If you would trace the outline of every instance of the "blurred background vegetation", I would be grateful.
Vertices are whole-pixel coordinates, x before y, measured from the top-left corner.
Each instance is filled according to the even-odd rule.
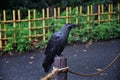
[[[1,10],[5,9],[6,10],[7,10],[9,14],[11,12],[9,11],[15,9],[15,10],[19,9],[23,12],[24,12],[22,15],[22,17],[26,17],[27,15],[27,10],[30,9],[37,9],[39,11],[43,9],[41,8],[47,8],[47,7],[51,8],[51,11],[53,7],[62,7],[60,8],[64,10],[66,8],[64,7],[70,6],[74,8],[74,7],[78,6],[82,5],[80,6],[85,6],[91,4],[95,5],[98,4],[104,4],[107,8],[107,5],[110,3],[114,3],[112,4],[117,5],[117,3],[120,3],[120,0],[0,0],[0,12],[1,14]]]

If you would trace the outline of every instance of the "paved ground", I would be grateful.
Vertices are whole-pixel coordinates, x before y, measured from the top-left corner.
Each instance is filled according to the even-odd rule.
[[[109,64],[118,53],[119,51],[120,53],[120,39],[116,39],[118,40],[114,40],[102,42],[94,42],[91,46],[87,47],[86,48],[86,44],[76,44],[73,46],[67,46],[64,51],[63,54],[67,57],[68,61],[68,66],[73,70],[77,72],[84,73],[94,73],[96,68],[102,68]],[[43,52],[44,54],[44,50],[37,50],[35,51],[34,51],[27,53],[21,55],[7,56],[0,57],[0,80],[41,80],[39,79],[46,75],[43,71],[43,69],[41,66],[42,61],[44,57]],[[85,77],[77,76],[73,74],[68,74],[68,80],[120,80],[120,58],[115,64],[106,71],[103,73],[97,76],[93,77]]]

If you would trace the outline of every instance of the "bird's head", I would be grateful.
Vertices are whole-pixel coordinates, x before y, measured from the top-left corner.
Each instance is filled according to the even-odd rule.
[[[67,27],[69,29],[76,28],[74,27],[79,27],[81,25],[76,24],[72,24],[68,23],[64,25],[66,26],[64,27]]]

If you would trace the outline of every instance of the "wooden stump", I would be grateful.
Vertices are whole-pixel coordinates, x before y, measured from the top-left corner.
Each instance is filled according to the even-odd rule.
[[[54,63],[54,67],[57,68],[63,68],[67,67],[67,58],[62,56],[60,57],[56,57]],[[67,72],[59,72],[59,73],[55,75],[55,80],[67,80]]]

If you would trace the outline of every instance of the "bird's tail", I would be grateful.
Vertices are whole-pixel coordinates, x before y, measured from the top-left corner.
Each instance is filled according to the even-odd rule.
[[[43,67],[45,72],[47,72],[51,69],[51,65],[52,65],[54,61],[54,57],[56,56],[47,55],[44,60],[42,66]]]

